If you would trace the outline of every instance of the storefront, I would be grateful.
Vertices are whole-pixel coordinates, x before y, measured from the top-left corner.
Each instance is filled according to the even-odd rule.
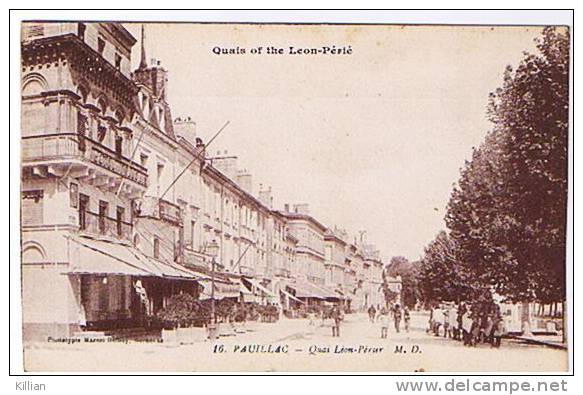
[[[79,285],[79,296],[77,308],[79,329],[107,331],[125,328],[142,327],[150,327],[153,323],[153,317],[163,308],[170,297],[177,294],[188,293],[198,298],[202,291],[202,283],[208,278],[175,263],[163,262],[146,256],[131,245],[88,237],[70,238],[70,266],[65,274]]]

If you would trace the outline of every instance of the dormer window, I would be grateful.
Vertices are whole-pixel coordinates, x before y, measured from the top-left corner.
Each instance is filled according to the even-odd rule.
[[[122,59],[120,55],[116,53],[115,56],[115,67],[117,70],[121,70],[121,61]]]
[[[82,40],[84,40],[85,36],[86,26],[84,23],[79,23],[78,26],[78,37]]]
[[[98,47],[97,49],[99,54],[103,55],[103,54],[105,47],[105,42],[102,38],[98,38]]]

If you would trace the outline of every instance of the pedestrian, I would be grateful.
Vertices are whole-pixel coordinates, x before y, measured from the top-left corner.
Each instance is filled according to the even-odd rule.
[[[451,337],[455,340],[459,339],[458,312],[457,308],[454,304],[450,311],[450,323]]]
[[[443,318],[444,334],[444,338],[446,338],[451,335],[449,310],[445,309],[443,312]]]
[[[330,315],[332,319],[332,336],[335,337],[339,337],[340,335],[340,323],[342,319],[342,314],[340,310],[337,306],[334,306],[331,311]]]
[[[505,328],[504,327],[504,322],[502,318],[503,317],[497,316],[495,320],[492,335],[493,340],[492,343],[492,347],[499,348],[501,344],[501,338],[504,333]]]
[[[470,346],[476,346],[477,342],[479,342],[481,324],[481,320],[480,316],[475,313],[473,315],[471,330]]]
[[[463,344],[467,346],[471,345],[471,332],[472,320],[471,320],[469,311],[466,310],[462,315],[462,330]]]
[[[409,331],[410,325],[410,312],[406,305],[403,310],[403,315],[405,330],[408,334]]]
[[[494,322],[493,318],[491,314],[488,314],[485,319],[482,336],[483,336],[485,342],[492,344],[493,340],[492,334],[493,332],[494,326]]]
[[[380,312],[379,315],[378,320],[380,321],[381,327],[381,338],[386,340],[388,333],[390,319],[387,310],[383,308]]]
[[[399,304],[396,304],[393,312],[393,316],[395,329],[398,334],[400,331],[400,323],[402,315],[401,310]]]
[[[441,326],[443,322],[443,310],[442,310],[440,305],[438,305],[435,309],[433,313],[433,326],[432,330],[435,336],[439,336],[440,325]]]
[[[376,310],[374,306],[375,305],[371,305],[368,310],[368,314],[369,316],[370,322],[374,323],[376,315]]]

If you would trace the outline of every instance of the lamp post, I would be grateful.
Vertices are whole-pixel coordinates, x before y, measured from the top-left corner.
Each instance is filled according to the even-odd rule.
[[[216,319],[215,298],[215,275],[216,257],[219,251],[219,247],[218,243],[213,239],[207,246],[207,250],[208,254],[212,257],[211,266],[211,315],[212,323],[216,325],[217,321]]]

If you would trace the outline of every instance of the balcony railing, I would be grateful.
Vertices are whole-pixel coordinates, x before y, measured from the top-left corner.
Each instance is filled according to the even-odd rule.
[[[179,206],[175,204],[165,200],[150,196],[145,196],[140,200],[136,215],[144,217],[148,217],[155,218],[170,222],[177,225],[182,224],[183,220],[183,213]]]
[[[86,137],[81,137],[74,133],[63,133],[59,134],[27,136],[22,138],[22,161],[41,161],[61,159],[75,159],[88,161],[120,176],[135,182],[143,187],[147,186],[147,172],[145,168],[99,143]]]
[[[274,271],[274,275],[276,276],[289,278],[291,275],[291,271],[287,269],[283,268],[275,268]]]
[[[132,224],[122,220],[119,220],[87,211],[81,211],[79,214],[79,221],[80,231],[93,234],[107,236],[109,237],[131,241],[132,235]]]

